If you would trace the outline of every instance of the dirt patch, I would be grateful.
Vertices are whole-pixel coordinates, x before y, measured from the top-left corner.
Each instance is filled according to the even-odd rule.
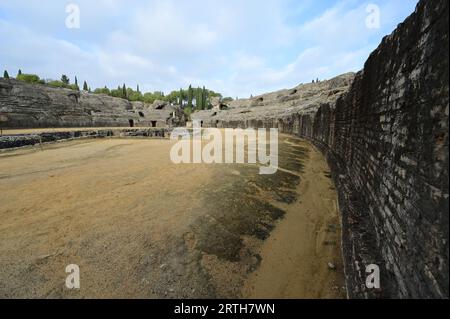
[[[314,213],[304,213],[308,218],[295,218],[293,211],[313,208],[300,205],[314,191],[324,192],[320,183],[314,188],[302,182],[309,168],[313,151],[309,144],[283,135],[280,139],[280,170],[272,176],[260,176],[256,165],[174,165],[169,157],[172,142],[165,140],[123,139],[75,141],[45,146],[42,151],[18,150],[0,155],[0,277],[0,297],[90,298],[202,298],[251,296],[253,291],[265,294],[253,277],[263,278],[274,256],[269,253],[274,240],[286,233],[288,239],[306,243],[295,247],[286,242],[283,249],[307,257],[303,263],[305,276],[317,273],[312,265],[333,259],[338,266],[338,272],[321,272],[314,289],[295,291],[295,297],[312,297],[315,290],[330,291],[320,296],[340,297],[330,289],[333,280],[339,280],[340,260],[334,255],[339,249],[339,227],[329,231],[329,220],[333,215],[337,224],[337,211],[329,211],[328,198],[313,197],[319,203]],[[81,290],[72,291],[65,288],[65,267],[69,264],[79,264],[81,273]],[[267,284],[277,287],[285,278],[297,278],[298,274],[279,268],[285,276],[267,278]],[[294,234],[292,227],[304,227],[304,231]],[[325,168],[310,174],[324,174]],[[321,245],[322,241],[337,243]],[[316,256],[310,251],[314,245]],[[285,229],[287,221],[293,224]]]

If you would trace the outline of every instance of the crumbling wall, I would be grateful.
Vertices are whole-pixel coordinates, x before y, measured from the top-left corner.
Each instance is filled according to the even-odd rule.
[[[178,107],[168,106],[163,109],[155,109],[150,105],[138,102],[134,102],[101,94],[100,95],[66,89],[52,87],[40,84],[31,84],[13,79],[0,78],[0,115],[2,115],[1,128],[49,128],[72,127],[152,127],[155,120],[159,127],[181,126],[185,124],[184,113]]]
[[[123,137],[126,138],[169,138],[172,129],[168,128],[139,128],[131,129],[111,128],[112,129],[105,128],[103,129],[86,129],[63,131],[46,132],[25,134],[0,136],[0,151],[8,149],[13,149],[25,147],[42,146],[42,144],[52,143],[56,142],[82,139]]]
[[[338,192],[343,228],[343,246],[347,285],[349,296],[359,298],[384,297],[407,298],[448,298],[449,277],[448,258],[449,254],[448,157],[448,125],[449,103],[448,68],[449,2],[445,0],[421,0],[415,12],[390,35],[384,38],[379,47],[371,54],[362,71],[357,74],[350,90],[333,105],[323,104],[316,113],[300,113],[284,118],[265,119],[260,127],[277,127],[283,132],[297,135],[309,139],[327,155],[332,170]],[[381,289],[368,289],[365,285],[366,267],[371,264],[377,264],[381,270]],[[237,127],[248,126],[248,122],[238,123],[224,121],[221,125],[225,127]]]

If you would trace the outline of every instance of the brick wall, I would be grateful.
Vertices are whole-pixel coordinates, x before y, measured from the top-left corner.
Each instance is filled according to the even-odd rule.
[[[316,113],[300,113],[289,117],[249,123],[223,122],[223,127],[254,126],[277,127],[283,132],[298,135],[309,139],[327,155],[338,191],[343,228],[342,233],[345,269],[349,296],[355,298],[437,298],[448,297],[449,278],[448,259],[449,248],[448,175],[448,123],[449,103],[448,68],[449,2],[445,0],[421,0],[415,12],[390,35],[384,38],[379,47],[371,54],[362,71],[358,73],[349,91],[333,105],[322,105]],[[365,287],[366,265],[377,264],[381,270],[381,290],[370,290]]]

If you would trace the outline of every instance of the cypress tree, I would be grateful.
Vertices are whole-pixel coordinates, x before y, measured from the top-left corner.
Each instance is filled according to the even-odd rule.
[[[192,104],[193,98],[193,90],[191,85],[189,85],[188,92],[188,108],[192,109],[193,103]]]
[[[137,92],[140,93],[139,83],[137,86]]]
[[[88,91],[89,89],[86,81],[84,81],[83,87],[83,91]]]
[[[4,72],[4,73],[3,77],[7,79],[9,79],[9,75],[6,69]]]
[[[123,98],[127,98],[127,93],[126,86],[127,85],[123,84],[122,91]]]
[[[202,104],[202,93],[200,87],[198,87],[196,91],[196,108],[197,110],[201,110],[203,109]]]
[[[22,72],[20,68],[18,71],[18,75],[22,75]]]
[[[207,93],[207,89],[206,91],[205,86],[203,86],[202,93],[202,109],[208,109],[209,107],[208,108],[207,97],[208,99]]]
[[[180,87],[179,98],[179,104],[181,108],[183,105],[183,91]]]
[[[78,81],[76,75],[75,78],[75,85],[78,86]]]
[[[204,98],[204,90],[199,88],[201,101],[201,109],[203,110],[205,109]]]

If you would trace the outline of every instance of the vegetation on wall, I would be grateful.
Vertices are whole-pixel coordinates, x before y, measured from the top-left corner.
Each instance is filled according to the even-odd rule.
[[[205,86],[194,88],[190,85],[187,89],[180,88],[171,92],[167,95],[161,91],[149,92],[142,93],[138,85],[133,89],[123,84],[111,90],[106,86],[102,88],[97,88],[92,91],[95,94],[104,94],[114,97],[126,99],[130,101],[138,101],[151,104],[157,100],[165,101],[182,107],[188,115],[196,110],[206,110],[212,108],[211,102],[211,98],[218,98],[224,102],[232,100],[231,98],[222,98],[221,94],[208,89]],[[74,84],[70,79],[67,75],[63,74],[59,80],[49,79],[41,79],[37,74],[26,74],[19,69],[16,79],[24,82],[38,84],[44,84],[52,87],[61,88],[65,88],[80,91],[78,83],[78,78],[74,76]],[[82,90],[86,92],[91,92],[91,90],[86,81],[83,81],[83,85]],[[4,78],[11,78],[6,70],[4,72]]]

